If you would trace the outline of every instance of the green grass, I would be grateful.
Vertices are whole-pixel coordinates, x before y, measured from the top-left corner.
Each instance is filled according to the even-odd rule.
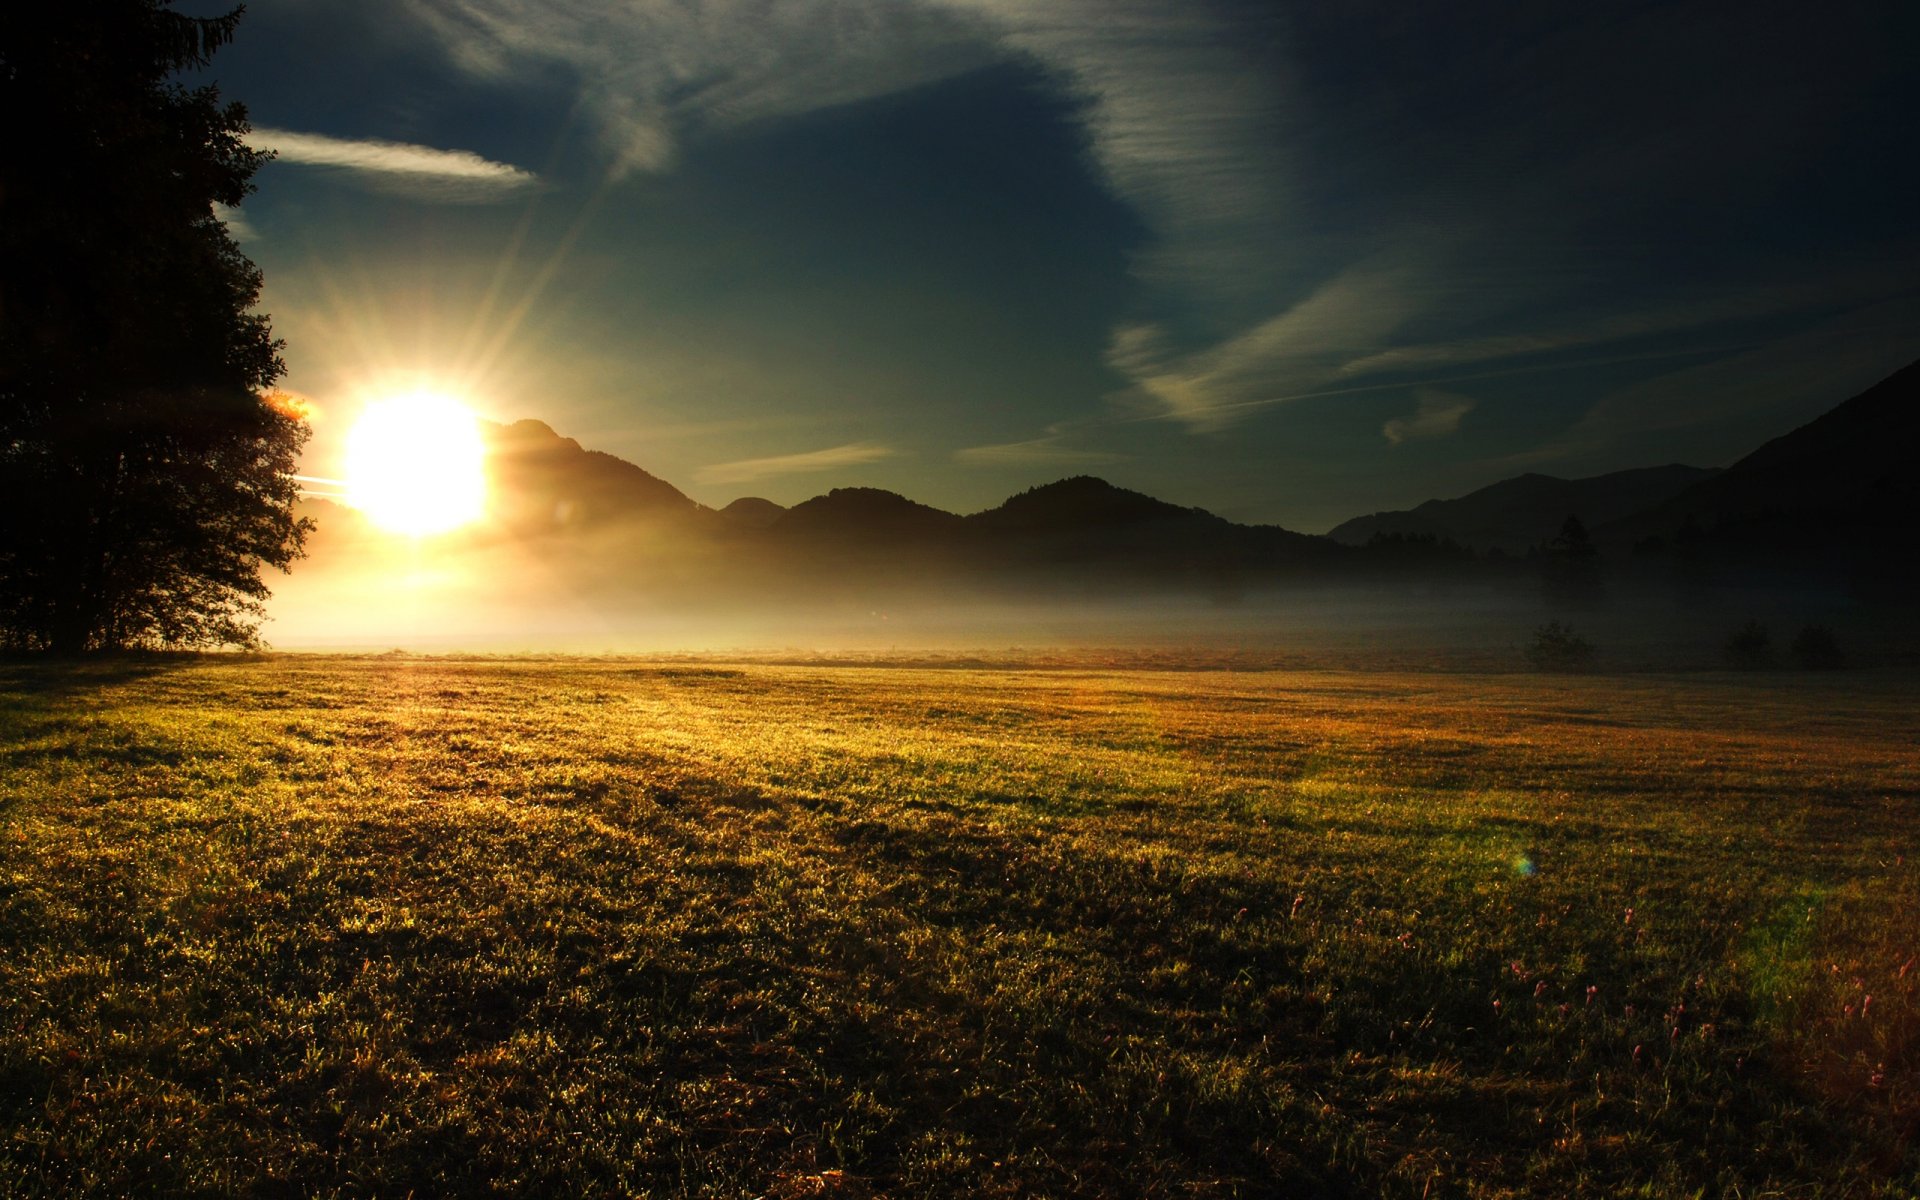
[[[280,657],[0,670],[0,1195],[862,1195],[1913,1196],[1920,1167],[1920,936],[1913,686],[1900,676],[1609,678],[1054,669],[1013,671],[644,662]]]

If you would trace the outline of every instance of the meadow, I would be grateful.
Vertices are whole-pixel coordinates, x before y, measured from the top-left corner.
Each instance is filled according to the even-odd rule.
[[[1920,880],[1915,678],[1892,672],[1576,676],[1177,668],[1177,662],[834,663],[288,656],[0,666],[0,1192],[8,1195],[1295,1196],[1908,1196],[1920,1194]]]

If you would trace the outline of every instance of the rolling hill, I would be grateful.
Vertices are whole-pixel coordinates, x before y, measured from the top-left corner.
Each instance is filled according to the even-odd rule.
[[[1619,519],[1659,504],[1687,488],[1716,476],[1715,470],[1676,464],[1627,470],[1572,480],[1532,472],[1497,482],[1457,498],[1428,501],[1410,510],[1382,512],[1349,520],[1331,530],[1326,536],[1349,545],[1363,545],[1377,535],[1410,535],[1450,540],[1480,552],[1495,549],[1518,554],[1553,537],[1568,516],[1577,516],[1589,526]]]

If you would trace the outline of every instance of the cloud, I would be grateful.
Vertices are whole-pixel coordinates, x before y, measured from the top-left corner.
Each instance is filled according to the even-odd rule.
[[[1129,455],[1073,447],[1063,444],[1065,434],[1049,434],[1038,438],[1009,443],[982,445],[959,449],[953,453],[954,460],[964,465],[986,467],[1068,466],[1092,466],[1128,461]]]
[[[1249,46],[1273,43],[1279,30],[1275,19],[1232,25],[1202,3],[1145,0],[938,0],[946,6],[984,17],[1004,44],[1041,62],[1083,98],[1092,156],[1114,191],[1147,221],[1157,238],[1135,265],[1144,281],[1190,293],[1243,298],[1267,286],[1293,210],[1284,147],[1290,142],[1288,91],[1274,63],[1249,51]]]
[[[1404,371],[1428,371],[1583,348],[1803,312],[1841,304],[1858,305],[1911,289],[1914,246],[1893,247],[1882,260],[1836,271],[1795,271],[1781,277],[1751,280],[1714,295],[1612,314],[1572,325],[1504,335],[1393,347],[1346,362],[1340,369],[1341,376],[1356,377]]]
[[[1397,445],[1409,440],[1423,440],[1444,437],[1456,433],[1465,414],[1475,406],[1475,401],[1468,397],[1431,388],[1422,388],[1415,391],[1418,406],[1415,415],[1390,419],[1382,426],[1382,432],[1390,443]]]
[[[268,128],[254,128],[246,139],[252,148],[276,152],[276,161],[346,171],[421,198],[457,202],[486,202],[504,199],[538,184],[538,176],[521,168],[489,160],[472,152],[372,139],[355,140]]]
[[[237,242],[249,242],[261,240],[259,233],[252,227],[238,207],[213,202],[213,215],[225,225],[231,237]]]
[[[780,475],[820,472],[897,457],[898,451],[880,444],[861,442],[826,449],[794,454],[736,461],[704,467],[696,475],[697,481],[707,484],[725,484],[742,483]]]
[[[1283,146],[1289,143],[1289,100],[1271,61],[1247,49],[1275,42],[1275,18],[1235,24],[1188,0],[704,0],[638,5],[622,0],[409,0],[409,6],[459,67],[487,79],[509,82],[531,67],[559,65],[573,76],[582,106],[594,124],[612,177],[671,168],[678,143],[703,132],[889,95],[1011,57],[1033,61],[1081,99],[1092,164],[1156,234],[1135,265],[1145,281],[1208,296],[1254,294],[1267,285],[1292,212]]]
[[[1425,302],[1412,261],[1379,260],[1357,264],[1327,280],[1289,308],[1213,346],[1183,355],[1170,353],[1166,331],[1151,325],[1124,325],[1115,331],[1106,357],[1110,367],[1132,381],[1135,399],[1144,403],[1150,414],[1185,423],[1194,432],[1219,431],[1258,410],[1322,387],[1338,378],[1340,363],[1377,345]]]
[[[611,178],[672,167],[679,141],[707,130],[820,109],[905,90],[991,61],[975,22],[937,6],[888,0],[706,0],[638,5],[622,0],[410,0],[410,9],[433,33],[453,61],[471,74],[508,82],[533,68],[559,66],[574,77],[582,109],[594,126]]]
[[[1881,380],[1920,355],[1920,292],[1858,308],[1787,337],[1770,339],[1756,347],[1629,385],[1604,395],[1567,434],[1569,448],[1604,445],[1628,434],[1675,430],[1754,416],[1764,406],[1806,419]]]

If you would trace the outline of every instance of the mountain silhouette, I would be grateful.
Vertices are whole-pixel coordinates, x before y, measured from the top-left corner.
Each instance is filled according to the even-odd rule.
[[[482,421],[482,433],[488,449],[495,518],[517,533],[602,526],[641,518],[690,520],[707,511],[672,485],[629,462],[607,453],[585,449],[538,420],[522,420],[507,425]]]
[[[1717,476],[1690,486],[1658,505],[1598,527],[1595,534],[1616,541],[1674,532],[1690,520],[1697,526],[1729,525],[1792,514],[1844,521],[1869,516],[1876,511],[1913,511],[1920,473],[1914,466],[1914,444],[1920,433],[1920,362],[1916,362],[1808,423],[1767,442]]]
[[[720,517],[737,526],[761,530],[772,524],[788,511],[786,507],[760,497],[742,497],[731,502],[718,510]]]
[[[1913,467],[1913,447],[1920,434],[1920,363],[1912,364],[1805,425],[1772,439],[1713,478],[1696,483],[1659,504],[1594,528],[1594,542],[1614,554],[1632,548],[1642,559],[1678,558],[1699,570],[1782,573],[1848,579],[1859,592],[1910,596],[1920,544],[1920,474]]]
[[[1569,514],[1584,520],[1607,561],[1653,572],[1684,569],[1689,577],[1846,579],[1860,594],[1908,597],[1920,551],[1920,475],[1908,465],[1920,418],[1920,363],[1719,471],[1674,464],[1571,480],[1536,474],[1507,479],[1466,495],[1347,521],[1324,537],[1233,521],[1083,475],[1027,489],[986,510],[962,516],[878,488],[836,488],[790,507],[746,496],[715,512],[633,463],[584,447],[541,422],[487,423],[492,518],[446,536],[445,545],[485,553],[509,547],[548,578],[584,593],[652,588],[691,597],[724,593],[859,598],[893,589],[958,595],[963,589],[1065,591],[1113,596],[1168,589],[1231,598],[1248,588],[1326,576],[1355,580],[1456,579],[1493,567],[1433,538],[1516,555],[1553,538]],[[313,499],[300,509],[318,520],[312,562],[352,562],[357,538],[381,538],[356,511]]]
[[[960,530],[962,519],[954,514],[918,503],[891,491],[865,487],[839,488],[792,506],[766,527],[776,538],[842,544],[912,542],[935,544],[948,542]]]
[[[1411,510],[1382,512],[1352,519],[1332,529],[1326,536],[1349,545],[1363,545],[1378,535],[1397,535],[1450,540],[1480,552],[1496,549],[1516,554],[1552,539],[1568,516],[1577,516],[1589,526],[1615,520],[1659,504],[1687,488],[1717,476],[1716,470],[1676,464],[1627,470],[1572,480],[1532,472],[1497,482],[1457,498],[1427,501]]]

